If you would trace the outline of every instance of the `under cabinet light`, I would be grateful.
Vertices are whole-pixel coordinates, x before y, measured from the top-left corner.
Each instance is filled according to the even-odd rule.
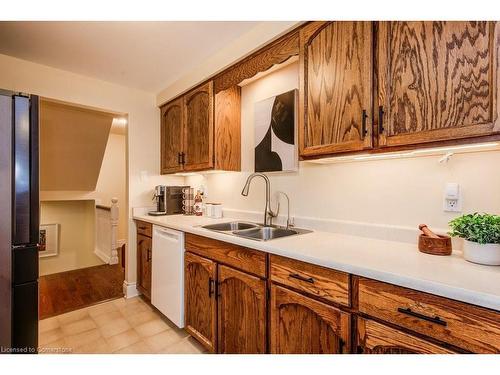
[[[476,144],[464,145],[444,147],[432,148],[415,150],[410,153],[414,154],[421,154],[439,152],[445,152],[465,150],[481,149],[490,148],[497,148],[500,144],[497,142],[492,142],[488,143],[480,143]]]
[[[490,142],[488,143],[483,143],[463,145],[438,147],[432,148],[426,148],[404,152],[391,152],[376,154],[362,154],[346,156],[330,157],[321,159],[307,160],[304,162],[318,164],[329,164],[343,162],[365,161],[390,159],[405,158],[428,156],[445,154],[450,152],[457,153],[463,153],[479,151],[500,150],[500,142]]]
[[[384,159],[395,158],[399,158],[412,155],[410,154],[412,153],[387,153],[385,154],[379,154],[360,156],[354,156],[353,155],[352,160],[369,160]]]

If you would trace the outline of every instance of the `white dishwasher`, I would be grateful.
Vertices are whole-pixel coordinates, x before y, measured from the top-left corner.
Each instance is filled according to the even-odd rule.
[[[153,225],[152,266],[151,304],[155,307],[180,328],[184,328],[184,233],[182,232],[159,226]]]

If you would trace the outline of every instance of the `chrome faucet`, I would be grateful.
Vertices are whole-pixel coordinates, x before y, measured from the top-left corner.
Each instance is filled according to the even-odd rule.
[[[248,196],[249,192],[250,183],[254,177],[262,177],[266,184],[266,199],[264,215],[264,226],[271,226],[273,217],[277,217],[277,214],[271,210],[270,197],[270,182],[268,178],[265,174],[256,172],[257,173],[253,173],[248,177],[244,187],[241,193],[244,196]]]
[[[280,194],[284,196],[286,198],[287,202],[287,215],[286,228],[287,230],[294,226],[290,216],[290,200],[288,196],[285,192],[281,191],[277,191],[276,194],[278,203],[277,204],[277,208],[276,212],[277,216],[279,214],[280,206],[279,196]]]

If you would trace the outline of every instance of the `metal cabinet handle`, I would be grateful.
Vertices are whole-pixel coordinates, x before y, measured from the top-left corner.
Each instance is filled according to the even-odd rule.
[[[147,252],[148,252],[147,255],[147,261],[150,262],[152,258],[152,253],[151,249],[148,249]]]
[[[141,230],[145,230],[148,228],[145,226],[139,226],[138,228]]]
[[[338,354],[343,354],[345,345],[345,343],[343,339],[339,337],[338,340]]]
[[[209,283],[209,292],[208,294],[210,299],[215,292],[215,283],[214,279],[210,277],[209,280],[208,285]]]
[[[217,288],[216,295],[217,298],[220,298],[221,296],[222,282],[217,282],[216,287]]]
[[[311,277],[307,277],[309,278],[300,275],[296,273],[294,274],[289,274],[289,277],[302,281],[310,283],[314,283],[314,279]]]
[[[366,110],[363,110],[362,113],[362,138],[364,138],[367,134],[366,121],[368,116]]]
[[[179,151],[178,156],[178,164],[182,164],[182,161],[181,154]]]
[[[401,307],[397,309],[398,312],[418,318],[427,321],[444,326],[447,326],[447,322],[441,319],[439,316],[431,317],[411,310],[411,308],[401,308]]]
[[[384,132],[385,130],[383,125],[383,121],[384,113],[383,106],[379,106],[378,112],[379,128],[379,134],[385,133]]]

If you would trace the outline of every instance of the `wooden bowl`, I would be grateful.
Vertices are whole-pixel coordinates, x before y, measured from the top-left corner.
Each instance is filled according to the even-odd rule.
[[[437,235],[441,238],[431,238],[424,234],[419,235],[418,247],[421,252],[428,254],[444,256],[451,255],[452,251],[452,246],[451,237],[446,235]]]

